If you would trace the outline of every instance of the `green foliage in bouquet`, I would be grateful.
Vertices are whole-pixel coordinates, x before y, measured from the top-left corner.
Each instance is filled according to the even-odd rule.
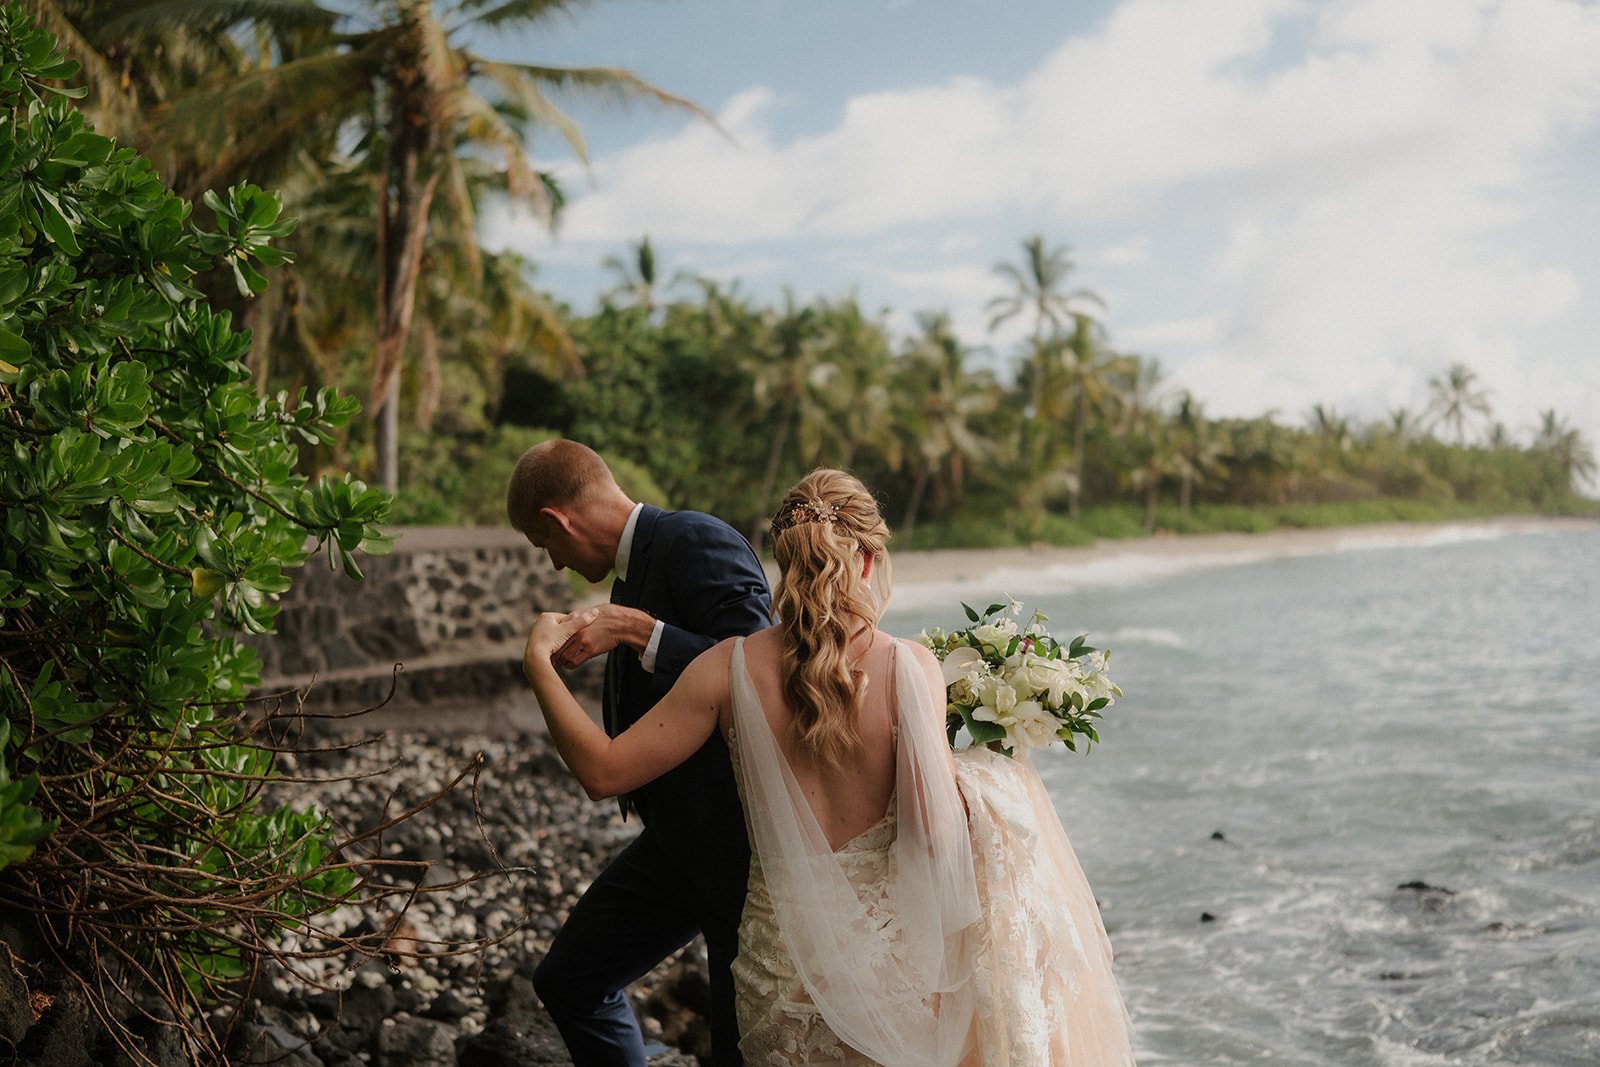
[[[963,727],[974,745],[993,745],[1013,757],[1020,750],[1046,747],[1058,740],[1076,752],[1080,740],[1085,750],[1100,740],[1094,723],[1121,692],[1105,670],[1108,653],[1088,646],[1086,635],[1062,644],[1044,628],[1048,618],[1035,610],[1024,626],[1015,622],[1023,607],[1014,601],[1008,604],[990,604],[982,614],[962,603],[970,626],[947,634],[937,629],[916,635],[941,661],[946,685],[948,738],[953,747]]]
[[[246,296],[266,285],[258,268],[285,260],[270,241],[291,231],[275,196],[249,185],[205,196],[216,229],[202,229],[144,159],[90,130],[57,82],[76,73],[14,3],[0,13],[0,591],[0,896],[34,915],[89,987],[156,988],[181,1018],[209,996],[216,982],[244,974],[276,931],[345,899],[357,881],[348,864],[323,851],[329,828],[318,813],[257,810],[256,795],[273,773],[273,751],[241,714],[239,703],[259,681],[259,660],[230,634],[268,630],[291,568],[319,546],[357,578],[356,551],[387,552],[385,496],[350,478],[312,483],[293,473],[297,441],[326,441],[359,407],[336,395],[256,397],[244,364],[250,339],[204,303],[194,281],[201,271],[226,271]]]

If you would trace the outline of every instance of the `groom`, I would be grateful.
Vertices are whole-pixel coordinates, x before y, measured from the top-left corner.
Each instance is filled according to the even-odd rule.
[[[607,866],[578,901],[534,975],[534,987],[562,1034],[576,1067],[644,1067],[646,1062],[639,1025],[622,989],[702,932],[709,957],[713,1051],[717,1067],[740,1064],[731,971],[749,866],[748,840],[726,743],[716,731],[701,749],[680,766],[624,798],[624,811],[638,811],[644,831]],[[749,542],[721,520],[694,512],[669,512],[628,499],[599,455],[575,441],[551,440],[527,450],[514,470],[506,498],[509,521],[560,570],[569,567],[593,583],[616,571],[611,600],[552,657],[565,670],[607,653],[604,695],[606,730],[614,737],[642,716],[668,691],[690,660],[725,637],[752,633],[770,625],[770,587]]]

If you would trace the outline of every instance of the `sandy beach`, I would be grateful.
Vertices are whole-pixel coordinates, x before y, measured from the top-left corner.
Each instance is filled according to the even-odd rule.
[[[1056,589],[1085,584],[1107,584],[1204,567],[1234,565],[1262,559],[1404,545],[1416,545],[1496,538],[1553,529],[1593,527],[1594,520],[1538,517],[1503,517],[1435,523],[1392,523],[1318,529],[1282,529],[1259,534],[1160,535],[1129,540],[1102,540],[1089,547],[1064,548],[1045,545],[1005,549],[962,549],[894,552],[891,544],[894,609],[912,607],[924,601],[948,603],[952,594],[1023,596],[1044,586]],[[769,564],[769,576],[776,579],[776,567]]]

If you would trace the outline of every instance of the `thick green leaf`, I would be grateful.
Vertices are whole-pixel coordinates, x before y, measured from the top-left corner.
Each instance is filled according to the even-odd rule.
[[[51,241],[67,256],[78,256],[83,254],[74,234],[72,226],[55,195],[47,190],[36,186],[32,190],[40,224]]]

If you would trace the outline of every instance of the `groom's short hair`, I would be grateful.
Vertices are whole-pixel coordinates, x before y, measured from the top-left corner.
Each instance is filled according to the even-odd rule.
[[[520,457],[513,471],[507,491],[507,515],[513,527],[523,533],[535,531],[541,523],[540,513],[543,508],[564,508],[582,504],[597,493],[615,485],[615,479],[603,459],[591,448],[571,440],[552,439],[533,446]]]

